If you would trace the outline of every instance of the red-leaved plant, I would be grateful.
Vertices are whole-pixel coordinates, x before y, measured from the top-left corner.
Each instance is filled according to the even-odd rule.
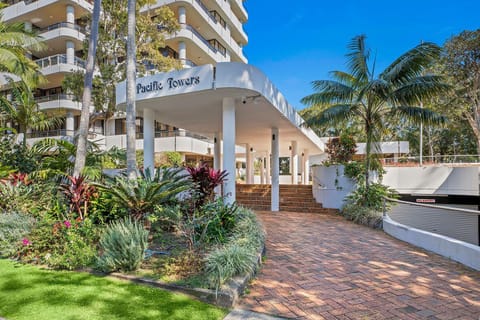
[[[216,170],[210,167],[206,164],[196,167],[188,167],[186,168],[195,184],[198,198],[196,205],[199,206],[203,205],[206,201],[212,201],[214,198],[214,191],[216,187],[223,184],[226,180],[228,174],[226,170]]]
[[[76,177],[68,176],[68,183],[62,183],[59,187],[60,191],[64,194],[68,201],[70,205],[70,212],[76,212],[81,220],[83,220],[87,213],[88,202],[89,202],[95,190],[93,186],[88,184],[83,176]]]

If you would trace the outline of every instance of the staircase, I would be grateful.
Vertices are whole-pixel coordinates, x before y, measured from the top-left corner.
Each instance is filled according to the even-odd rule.
[[[285,211],[311,213],[330,214],[335,214],[338,210],[323,208],[321,204],[317,203],[313,197],[312,189],[312,185],[280,185],[280,211]],[[271,209],[271,185],[256,185],[236,184],[236,197],[237,203],[252,210],[267,211]]]

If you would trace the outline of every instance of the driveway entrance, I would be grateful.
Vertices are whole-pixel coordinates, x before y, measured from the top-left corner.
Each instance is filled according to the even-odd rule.
[[[257,279],[252,283],[249,293],[242,299],[240,308],[283,317],[302,319],[480,319],[480,273],[435,254],[427,252],[395,239],[382,232],[348,222],[341,217],[325,215],[279,212],[260,212],[259,215],[267,230],[267,259]]]

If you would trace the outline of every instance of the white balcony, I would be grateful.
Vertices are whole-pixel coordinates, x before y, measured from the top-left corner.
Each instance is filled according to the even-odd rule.
[[[85,61],[77,57],[74,56],[73,63],[69,63],[67,59],[67,54],[59,54],[36,60],[35,61],[40,68],[42,73],[46,76],[53,74],[60,73],[69,73],[73,71],[85,70]]]
[[[76,7],[78,12],[76,13],[80,16],[93,10],[93,0],[24,0],[22,1],[14,0],[12,1],[8,1],[9,6],[3,9],[4,21],[16,20],[19,18],[24,21],[26,20],[35,23],[43,23],[51,16],[64,16],[65,6],[70,4]]]
[[[39,104],[39,109],[43,111],[48,110],[62,109],[65,110],[65,109],[77,111],[81,111],[82,106],[81,102],[75,101],[74,100],[75,97],[73,95],[65,94],[56,94],[54,95],[50,95],[46,96],[38,97],[34,100]]]
[[[173,132],[169,132],[166,136],[162,134],[158,137],[155,138],[155,152],[170,151],[175,151],[185,153],[190,153],[202,155],[213,155],[213,142],[204,137],[183,131],[177,131]],[[107,150],[114,146],[121,148],[126,148],[126,135],[113,135],[109,136],[104,136],[105,146]],[[139,135],[139,139],[136,140],[136,146],[137,150],[143,150],[143,139],[141,139],[141,135]]]
[[[75,24],[66,22],[60,22],[38,30],[39,34],[44,40],[49,42],[58,41],[64,41],[67,39],[72,39],[77,41],[76,50],[80,50],[82,48],[83,42],[85,39],[85,30],[81,27]],[[49,47],[55,46],[56,47],[65,46],[64,42],[57,45],[49,43]]]
[[[235,13],[237,17],[243,21],[247,21],[248,19],[248,14],[243,4],[244,1],[242,0],[230,0],[230,4],[233,12]],[[221,0],[217,0],[219,1]]]

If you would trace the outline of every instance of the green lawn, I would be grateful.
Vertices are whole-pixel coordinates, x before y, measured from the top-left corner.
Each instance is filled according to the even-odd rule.
[[[179,319],[193,320],[222,319],[226,314],[225,310],[190,299],[186,296],[123,281],[94,276],[87,273],[63,272],[44,270],[33,266],[23,265],[7,260],[0,260],[0,317],[5,317],[9,320],[20,319],[52,320],[59,319],[77,320],[86,319]]]

